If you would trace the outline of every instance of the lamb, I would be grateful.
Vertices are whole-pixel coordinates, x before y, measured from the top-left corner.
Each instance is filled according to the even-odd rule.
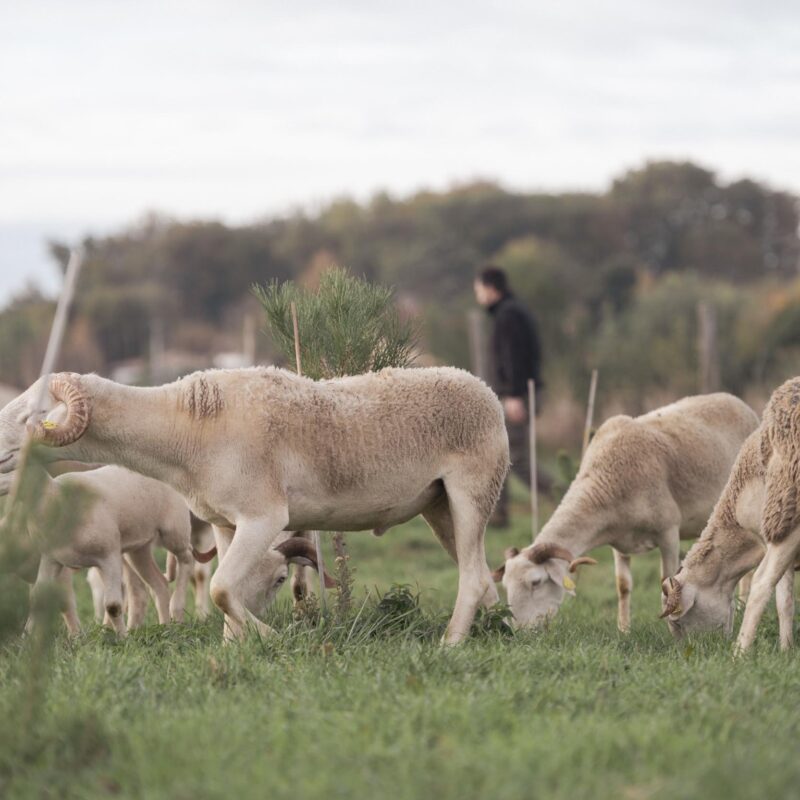
[[[83,493],[94,500],[84,512],[80,523],[67,541],[46,545],[41,555],[34,592],[44,581],[59,580],[65,567],[73,569],[97,567],[104,586],[104,609],[111,626],[122,636],[127,631],[122,616],[123,552],[130,564],[149,587],[154,597],[160,623],[183,619],[186,589],[193,565],[189,514],[184,499],[169,487],[157,481],[116,466],[107,466],[95,470],[77,473],[68,472],[53,478],[42,470],[44,509],[50,503],[59,501],[64,492]],[[176,588],[170,599],[168,584],[153,559],[152,549],[155,544],[161,544],[174,554],[178,562]],[[73,633],[79,626],[68,589],[65,617],[68,629]],[[13,474],[5,473],[0,482],[0,492],[7,493]],[[36,540],[46,542],[48,531],[30,530]],[[143,615],[142,603],[138,603],[136,613]]]
[[[722,490],[741,445],[758,425],[757,416],[744,402],[728,394],[717,394],[689,397],[639,417],[615,416],[603,423],[592,440],[579,471],[558,508],[530,547],[506,551],[506,563],[495,572],[495,579],[504,582],[516,626],[532,627],[556,613],[566,593],[574,594],[575,585],[570,576],[580,564],[597,563],[582,554],[606,543],[613,546],[618,600],[618,627],[623,633],[630,630],[631,555],[660,548],[662,578],[674,575],[678,568],[680,538],[694,538],[702,528]]]
[[[226,616],[225,636],[243,637],[250,622],[264,636],[271,630],[258,616],[277,586],[264,579],[282,575],[289,561],[315,565],[315,560],[297,551],[274,548],[279,532],[295,530],[384,530],[422,514],[459,569],[457,601],[443,640],[455,644],[467,635],[479,604],[492,605],[498,598],[485,557],[484,530],[508,468],[508,445],[501,405],[492,391],[476,377],[455,368],[386,369],[381,372],[316,382],[277,368],[198,372],[167,386],[152,388],[127,387],[94,375],[58,374],[49,378],[46,403],[34,409],[37,383],[0,412],[0,472],[14,469],[27,423],[37,441],[53,448],[57,457],[119,464],[165,482],[186,497],[194,514],[213,523],[220,563],[211,581],[211,598]]]
[[[738,456],[727,484],[706,527],[687,555],[677,575],[664,581],[662,586],[666,599],[662,616],[667,618],[671,630],[678,638],[688,631],[723,629],[728,636],[732,632],[735,586],[763,559],[765,542],[760,536],[765,487],[765,469],[762,458],[761,445],[762,429],[758,428],[747,440]],[[777,601],[781,649],[792,647],[794,607],[794,567],[789,567],[777,585]]]
[[[778,605],[781,610],[782,625],[781,644],[787,647],[790,639],[786,632],[790,607],[790,593],[794,598],[790,574],[800,552],[800,507],[797,500],[800,495],[800,378],[794,378],[787,381],[773,393],[764,412],[760,438],[760,458],[764,473],[763,511],[761,516],[760,537],[766,545],[766,551],[753,577],[743,620],[736,643],[736,653],[743,653],[751,647],[761,618],[774,589],[778,586]]]

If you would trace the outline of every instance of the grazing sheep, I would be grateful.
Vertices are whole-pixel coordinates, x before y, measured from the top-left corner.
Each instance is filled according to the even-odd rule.
[[[722,393],[687,398],[639,417],[615,416],[603,424],[591,442],[575,481],[533,544],[523,550],[507,550],[505,564],[495,572],[495,578],[504,582],[516,626],[534,626],[556,613],[566,593],[574,593],[574,584],[568,573],[582,563],[596,563],[581,555],[600,545],[613,546],[618,598],[618,628],[625,633],[630,628],[631,555],[660,548],[663,578],[673,575],[678,570],[680,538],[694,538],[703,527],[727,479],[741,444],[759,423],[755,413],[739,399]]]
[[[111,625],[121,636],[127,631],[122,616],[123,552],[130,564],[149,587],[154,597],[160,623],[183,618],[186,589],[192,569],[193,557],[190,541],[190,520],[185,501],[171,488],[157,481],[116,466],[107,466],[95,470],[77,473],[67,472],[53,479],[42,470],[44,504],[58,502],[64,492],[83,492],[94,499],[68,541],[45,546],[41,555],[35,589],[44,582],[59,579],[65,567],[74,569],[97,567],[103,582],[104,594],[103,608]],[[176,555],[178,562],[176,589],[171,598],[167,582],[153,559],[152,549],[158,543]],[[13,474],[0,475],[0,493],[8,493]],[[46,542],[48,532],[32,529],[31,533],[37,542]],[[75,628],[74,621],[67,620],[68,628]],[[143,612],[139,602],[137,611]]]
[[[786,642],[785,632],[791,592],[793,601],[793,588],[790,584],[790,574],[800,552],[800,507],[797,502],[800,495],[800,378],[792,378],[774,391],[764,412],[760,440],[760,455],[764,473],[764,488],[763,511],[761,518],[760,537],[766,544],[766,551],[753,577],[743,620],[736,646],[737,652],[744,652],[752,645],[761,617],[774,589],[778,586],[778,605],[782,610],[783,623],[782,644]]]
[[[0,412],[0,471],[14,469],[26,424],[30,424],[37,441],[60,449],[58,457],[120,464],[168,483],[189,500],[192,511],[213,524],[221,562],[211,581],[211,597],[226,615],[226,636],[242,636],[249,621],[264,635],[271,631],[255,614],[275,587],[263,586],[263,576],[287,561],[273,546],[279,533],[288,530],[383,530],[422,514],[459,568],[458,595],[444,641],[455,644],[468,633],[478,605],[495,603],[498,597],[484,556],[484,531],[508,468],[508,445],[501,405],[492,391],[472,375],[453,368],[389,369],[376,373],[316,382],[276,368],[200,372],[161,388],[126,387],[93,375],[59,374],[51,377],[43,408],[34,408],[37,383]]]
[[[666,617],[674,634],[680,636],[690,631],[722,629],[728,634],[732,633],[735,587],[761,560],[764,554],[764,542],[760,535],[764,493],[765,472],[761,450],[761,428],[747,438],[738,456],[727,484],[704,531],[689,551],[676,575],[663,581],[662,587],[666,598],[662,617]],[[781,647],[785,649],[792,645],[794,569],[788,569],[777,589]]]

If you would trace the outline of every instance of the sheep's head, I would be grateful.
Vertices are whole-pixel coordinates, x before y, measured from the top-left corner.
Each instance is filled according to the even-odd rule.
[[[244,595],[244,601],[249,610],[258,615],[262,614],[273,600],[288,578],[290,563],[310,567],[319,572],[316,550],[312,542],[300,536],[287,534],[287,537],[271,548],[260,563],[260,569],[254,574],[251,585],[240,587]],[[333,588],[338,584],[328,573],[323,571],[323,577],[326,587]]]
[[[505,552],[505,564],[493,573],[494,580],[501,581],[506,589],[515,627],[536,627],[556,613],[566,594],[575,594],[575,584],[571,576],[581,564],[596,564],[593,558],[583,557],[575,559],[565,548],[552,544],[536,544],[522,551],[512,547]]]
[[[6,473],[14,470],[28,430],[30,431],[34,440],[52,447],[62,447],[76,441],[85,433],[90,420],[91,404],[78,375],[70,373],[59,373],[39,380],[0,411],[0,472]],[[40,402],[43,381],[48,381],[48,386]]]
[[[719,584],[701,585],[691,579],[686,570],[682,569],[676,576],[664,579],[661,586],[664,598],[661,617],[666,619],[671,631],[676,638],[681,638],[685,633],[707,631],[721,629],[728,635],[732,632],[733,620],[733,590],[728,591]]]

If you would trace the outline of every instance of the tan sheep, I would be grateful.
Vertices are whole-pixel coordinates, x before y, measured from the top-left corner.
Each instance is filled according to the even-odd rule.
[[[793,566],[800,551],[800,508],[797,503],[800,490],[800,378],[792,378],[774,391],[764,412],[760,442],[760,455],[765,474],[763,513],[761,523],[761,537],[766,544],[766,552],[754,575],[742,624],[737,641],[737,652],[744,652],[751,646],[766,605],[779,582],[783,584],[780,592],[785,599],[788,588],[788,578],[781,580]]]
[[[226,636],[240,636],[250,622],[263,634],[270,630],[257,616],[277,590],[271,576],[281,575],[289,559],[274,544],[280,532],[290,530],[383,530],[422,514],[459,568],[458,595],[444,641],[453,644],[467,635],[479,603],[492,605],[498,597],[485,559],[484,530],[508,468],[508,445],[502,410],[497,397],[476,377],[454,368],[391,369],[359,376],[315,382],[280,369],[256,369],[200,372],[161,388],[126,387],[93,375],[58,374],[50,380],[45,408],[34,408],[37,384],[0,412],[0,472],[14,468],[26,423],[31,425],[37,440],[60,450],[59,457],[120,464],[170,484],[187,499],[196,515],[214,524],[220,563],[211,581],[211,597],[226,615]]]
[[[630,555],[660,548],[662,577],[673,576],[678,568],[680,538],[694,538],[702,529],[726,481],[742,443],[758,424],[757,416],[744,402],[730,395],[721,393],[687,398],[636,418],[616,416],[603,423],[587,450],[581,468],[562,501],[533,544],[521,551],[507,550],[505,563],[494,575],[504,583],[516,626],[534,626],[556,613],[566,594],[575,591],[570,575],[580,563],[595,563],[582,555],[600,545],[611,545],[614,549],[618,603],[618,629],[629,631],[632,582]]]
[[[728,634],[732,632],[735,587],[758,565],[764,555],[765,543],[760,534],[765,488],[765,474],[761,446],[761,427],[747,439],[740,452],[725,488],[704,531],[688,553],[677,575],[664,581],[662,587],[666,597],[663,616],[667,618],[671,629],[677,637],[691,631],[722,629]],[[777,586],[777,599],[781,648],[788,649],[793,641],[794,593],[794,567],[786,571]]]

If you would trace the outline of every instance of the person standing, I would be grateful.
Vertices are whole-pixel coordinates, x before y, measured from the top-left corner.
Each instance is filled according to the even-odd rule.
[[[478,304],[485,308],[492,322],[489,351],[489,383],[500,399],[504,409],[509,442],[512,471],[530,487],[529,423],[527,402],[529,378],[535,381],[538,408],[543,386],[541,374],[542,360],[540,342],[536,322],[532,314],[512,293],[505,270],[493,265],[486,265],[477,275],[474,282],[474,292]],[[509,520],[507,486],[506,482],[490,524],[497,526],[507,526]]]

